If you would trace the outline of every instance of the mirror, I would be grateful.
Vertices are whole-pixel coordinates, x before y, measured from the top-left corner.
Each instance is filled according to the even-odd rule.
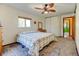
[[[38,22],[38,29],[42,29],[43,26],[42,22]]]

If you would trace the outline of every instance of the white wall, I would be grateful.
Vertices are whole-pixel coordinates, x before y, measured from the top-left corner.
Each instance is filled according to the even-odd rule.
[[[76,37],[76,42],[78,53],[79,55],[79,4],[77,4],[76,15],[76,34],[75,39]]]
[[[9,44],[15,42],[16,42],[16,34],[23,31],[28,31],[26,32],[31,31],[36,31],[37,30],[37,26],[39,25],[33,23],[34,21],[38,21],[36,22],[41,21],[35,18],[35,17],[24,12],[16,9],[9,6],[4,5],[0,5],[0,22],[2,23],[3,29],[3,44],[6,45],[4,44]],[[31,28],[18,28],[17,25],[18,27],[17,21],[18,23],[17,19],[18,21],[18,16],[28,17],[32,18],[32,21]]]

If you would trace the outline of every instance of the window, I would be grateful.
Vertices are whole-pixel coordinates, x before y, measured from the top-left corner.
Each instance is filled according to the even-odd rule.
[[[30,27],[30,20],[26,20],[26,27]]]
[[[19,17],[18,20],[18,27],[31,27],[31,20],[23,17]]]
[[[18,27],[25,27],[25,19],[19,18],[18,19]]]

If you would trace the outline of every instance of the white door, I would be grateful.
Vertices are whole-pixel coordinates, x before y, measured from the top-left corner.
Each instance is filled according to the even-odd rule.
[[[51,32],[57,36],[61,35],[60,34],[60,17],[52,17],[51,20]]]
[[[45,18],[45,23],[47,32],[51,32],[51,20],[52,19],[48,18],[46,20]]]

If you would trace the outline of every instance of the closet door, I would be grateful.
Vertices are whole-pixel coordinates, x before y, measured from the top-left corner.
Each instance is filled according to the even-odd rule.
[[[60,28],[61,28],[60,23],[60,17],[56,16],[58,17],[52,17],[51,20],[51,31],[54,35],[59,36],[60,36],[60,31],[61,33]]]
[[[47,32],[51,32],[51,18],[47,18],[46,20],[45,18],[45,23]]]

